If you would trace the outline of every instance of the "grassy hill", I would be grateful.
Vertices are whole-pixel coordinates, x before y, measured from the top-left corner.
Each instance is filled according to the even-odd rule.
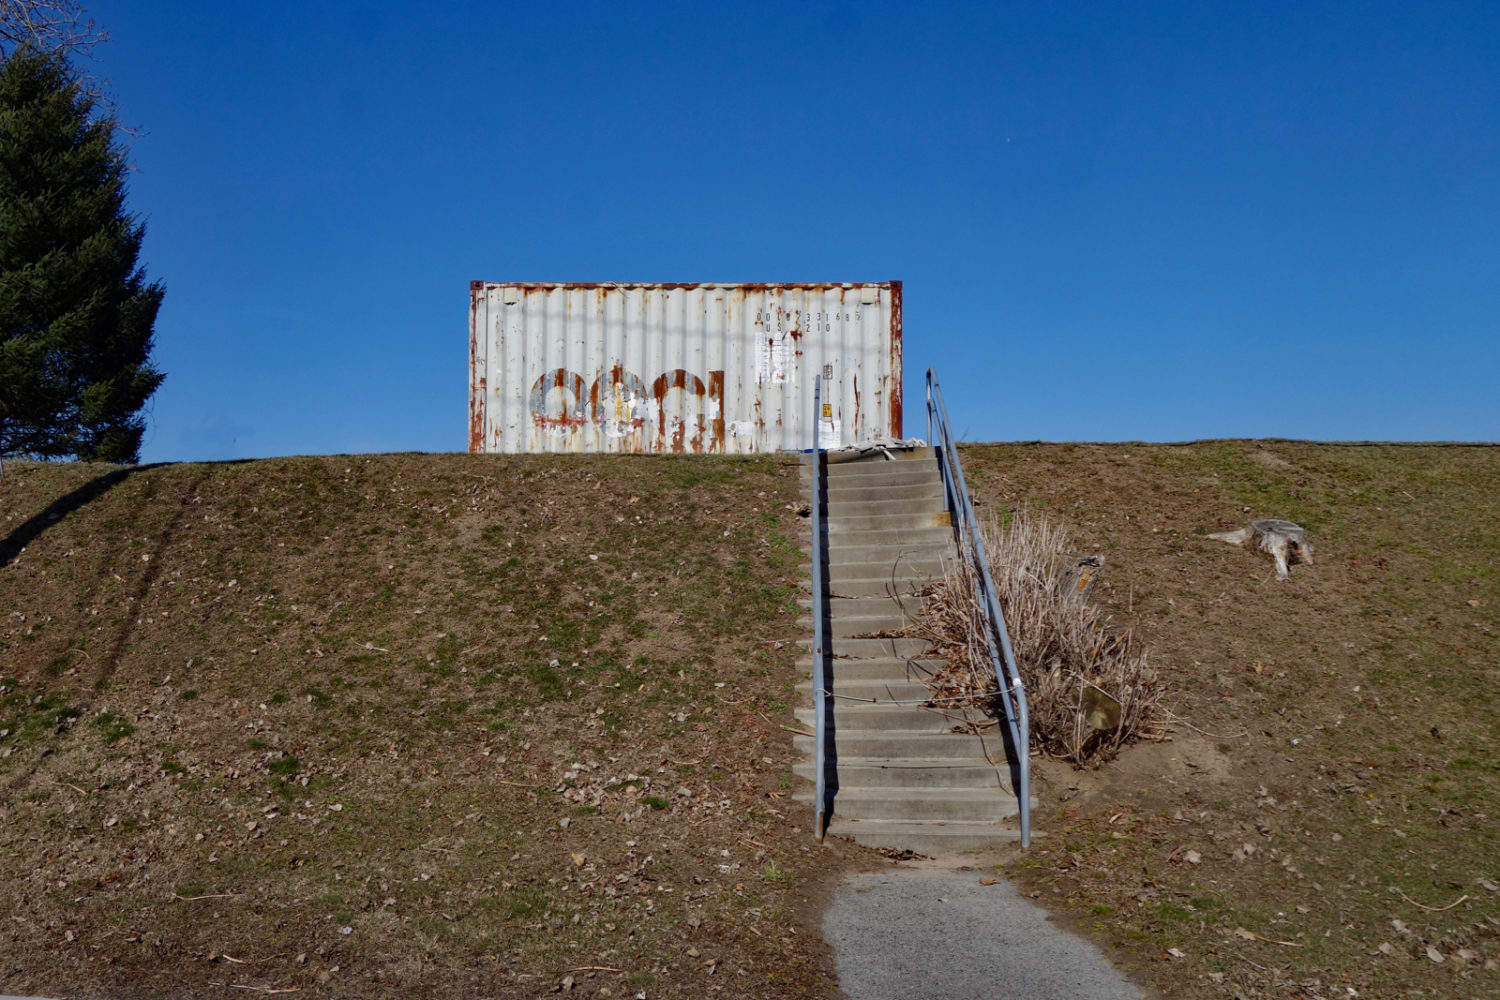
[[[795,459],[406,456],[336,457],[140,468],[7,463],[0,484],[0,906],[0,991],[208,994],[227,984],[332,996],[540,995],[571,981],[572,992],[605,996],[832,996],[835,990],[816,930],[816,902],[844,865],[873,857],[845,844],[813,850],[801,806],[789,804],[799,521]],[[1492,994],[1500,972],[1500,729],[1495,613],[1500,604],[1500,448],[1208,442],[1183,446],[979,445],[963,452],[984,515],[1028,506],[1064,520],[1108,564],[1096,598],[1143,634],[1171,688],[1172,741],[1137,746],[1099,773],[1040,766],[1039,843],[1004,865],[1030,895],[1113,948],[1117,960],[1174,997],[1466,997]],[[1277,583],[1268,558],[1201,537],[1265,515],[1305,524],[1318,559]]]
[[[0,487],[0,907],[0,992],[198,995],[227,984],[342,996],[537,995],[563,982],[603,995],[827,995],[831,989],[820,945],[798,922],[815,865],[802,818],[788,807],[796,581],[800,570],[795,459],[521,457],[391,455],[117,468],[7,462]]]
[[[987,445],[964,450],[965,467],[986,509],[998,515],[1022,503],[1071,525],[1081,551],[1103,551],[1108,559],[1098,598],[1143,635],[1172,691],[1172,742],[1134,747],[1114,765],[1096,774],[1044,767],[1039,825],[1051,834],[1016,867],[1029,890],[1083,930],[1117,946],[1116,957],[1172,996],[1416,997],[1492,996],[1500,987],[1500,617],[1500,448],[1228,441],[1179,446]],[[1316,547],[1316,562],[1277,582],[1269,557],[1201,537],[1247,524],[1252,517],[1284,517],[1303,524]]]

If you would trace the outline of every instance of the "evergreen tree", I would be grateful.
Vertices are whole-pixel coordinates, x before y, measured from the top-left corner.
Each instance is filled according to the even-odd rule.
[[[148,283],[137,261],[145,227],[124,209],[126,162],[116,142],[116,123],[83,89],[63,54],[46,54],[23,45],[0,62],[0,456],[68,457],[117,462],[137,462],[144,423],[140,410],[165,377],[150,364],[153,326],[164,292],[161,282]]]

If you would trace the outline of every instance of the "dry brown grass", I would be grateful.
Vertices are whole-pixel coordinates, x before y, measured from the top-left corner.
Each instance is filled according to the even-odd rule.
[[[396,455],[319,457],[119,469],[72,463],[7,463],[0,498],[0,946],[0,993],[81,996],[218,996],[297,989],[300,997],[537,997],[574,979],[572,995],[823,997],[835,993],[830,966],[798,914],[853,849],[840,842],[814,852],[802,808],[787,805],[794,761],[788,701],[797,677],[797,463],[777,457]]]
[[[1071,564],[1068,532],[1060,523],[1021,510],[1006,526],[990,520],[980,530],[1026,695],[1030,714],[1030,746],[1034,752],[1089,767],[1108,761],[1130,740],[1160,734],[1159,705],[1165,689],[1131,630],[1115,628],[1099,608],[1061,584],[1064,569]],[[978,583],[979,572],[971,559],[963,558],[932,589],[923,615],[910,631],[932,641],[948,664],[931,679],[934,703],[944,706],[979,705],[994,714],[1002,712],[985,632],[984,602]]]
[[[991,445],[964,447],[962,458],[977,500],[993,511],[1025,505],[1065,519],[1080,551],[1107,551],[1109,564],[1093,595],[1105,611],[1133,627],[1170,691],[1173,740],[1127,747],[1109,767],[1086,774],[1038,760],[1036,826],[1046,834],[1009,870],[1062,921],[1109,944],[1111,956],[1167,997],[1254,997],[1470,998],[1500,993],[1500,745],[1500,504],[1500,448],[1490,446],[1346,445],[1277,441],[1213,441],[1184,445]],[[1261,518],[1287,518],[1306,528],[1318,559],[1279,582],[1266,556],[1204,537]]]

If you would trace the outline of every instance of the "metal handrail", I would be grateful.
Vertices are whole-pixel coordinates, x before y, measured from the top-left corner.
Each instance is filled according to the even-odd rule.
[[[953,443],[947,412],[934,370],[929,367],[926,377],[926,394],[929,442],[940,449],[940,463],[947,506],[953,521],[962,559],[971,565],[983,598],[982,608],[987,615],[984,639],[996,681],[996,694],[1002,705],[1010,740],[1012,782],[1018,797],[1022,847],[1030,844],[1029,717],[1023,682],[1019,673],[957,451]]]
[[[827,801],[825,743],[827,739],[826,724],[828,686],[826,677],[827,639],[825,622],[824,578],[826,570],[826,537],[823,528],[823,450],[821,440],[822,409],[821,398],[821,375],[814,376],[811,463],[811,575],[812,615],[814,628],[813,651],[814,736],[815,748],[815,812],[814,835],[818,844],[823,842],[831,810]]]

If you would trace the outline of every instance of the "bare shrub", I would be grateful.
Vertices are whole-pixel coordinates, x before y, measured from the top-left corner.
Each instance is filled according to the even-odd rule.
[[[991,519],[980,530],[1028,702],[1031,751],[1089,767],[1108,760],[1133,738],[1160,736],[1159,703],[1165,689],[1130,629],[1118,630],[1074,585],[1060,586],[1066,576],[1071,585],[1068,533],[1061,525],[1023,510],[1005,527]],[[927,606],[908,631],[932,642],[947,664],[929,680],[935,705],[977,705],[994,715],[1002,711],[984,629],[985,618],[977,568],[965,558],[928,592]]]

